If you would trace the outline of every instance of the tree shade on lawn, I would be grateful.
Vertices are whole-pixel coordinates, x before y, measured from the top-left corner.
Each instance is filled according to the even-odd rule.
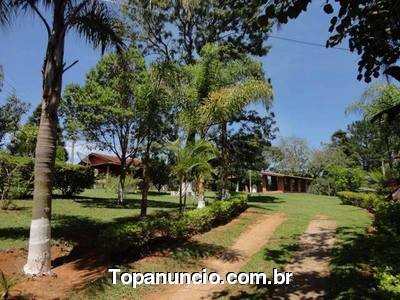
[[[25,273],[33,275],[47,274],[50,270],[51,266],[50,244],[51,236],[50,228],[53,172],[55,161],[57,134],[58,107],[61,95],[63,73],[72,66],[66,66],[64,62],[64,49],[66,33],[73,28],[84,38],[90,42],[96,47],[101,46],[103,50],[111,43],[122,47],[122,41],[118,34],[117,22],[108,6],[101,1],[91,0],[75,1],[71,0],[65,1],[41,1],[37,0],[27,1],[17,1],[8,0],[1,1],[0,12],[0,23],[10,22],[13,17],[30,11],[41,20],[45,26],[48,40],[42,71],[43,77],[43,94],[41,118],[38,134],[35,155],[34,207],[33,207],[28,256],[28,261],[24,268]],[[51,20],[46,20],[46,15],[42,8],[51,16]]]

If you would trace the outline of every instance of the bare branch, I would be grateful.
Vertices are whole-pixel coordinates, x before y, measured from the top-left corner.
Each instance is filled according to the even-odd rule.
[[[79,60],[75,60],[74,62],[65,68],[64,68],[62,72],[64,73],[75,65],[79,62]],[[64,65],[65,67],[65,62]]]

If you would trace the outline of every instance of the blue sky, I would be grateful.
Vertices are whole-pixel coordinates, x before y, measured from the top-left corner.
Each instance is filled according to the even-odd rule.
[[[365,83],[356,81],[358,56],[346,51],[313,47],[270,38],[267,43],[272,46],[270,53],[265,57],[259,59],[263,62],[267,76],[272,79],[274,90],[274,103],[273,110],[276,114],[277,124],[280,129],[280,136],[298,136],[307,139],[313,147],[318,147],[320,143],[329,141],[330,136],[336,129],[343,128],[356,117],[345,116],[344,111],[347,105],[358,99],[367,86]],[[1,100],[15,88],[17,95],[29,102],[35,107],[41,100],[41,66],[45,50],[46,40],[45,32],[41,23],[37,19],[27,16],[15,21],[13,25],[0,31],[0,64],[4,67],[5,79],[4,91],[0,96]],[[314,3],[310,9],[296,20],[290,22],[278,30],[274,31],[273,35],[324,44],[328,36],[329,17],[322,12],[321,4]],[[79,63],[67,72],[64,77],[64,85],[73,82],[82,83],[88,70],[95,65],[100,56],[99,50],[94,50],[83,40],[71,33],[66,40],[65,59],[68,64],[78,59]]]

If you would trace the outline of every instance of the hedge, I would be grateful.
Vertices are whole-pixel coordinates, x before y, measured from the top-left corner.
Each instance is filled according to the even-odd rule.
[[[70,196],[81,193],[85,188],[91,188],[95,181],[94,173],[92,169],[83,166],[57,162],[55,170],[55,176],[54,187],[59,190],[60,190],[63,195]]]
[[[187,239],[196,234],[204,232],[209,230],[215,226],[226,223],[237,216],[247,208],[247,195],[239,194],[228,200],[223,200],[217,201],[206,207],[185,212],[178,216],[166,213],[159,214],[147,220],[140,221],[123,224],[114,224],[106,228],[99,236],[99,240],[103,247],[112,253],[116,252],[121,253],[137,249],[146,245],[153,240],[157,238],[176,239]]]
[[[373,212],[379,207],[379,205],[383,203],[383,198],[380,196],[376,194],[370,193],[362,193],[356,192],[345,191],[341,192],[338,192],[337,195],[339,197],[343,204],[352,205],[367,209],[368,211]]]
[[[375,214],[374,225],[380,233],[387,234],[397,239],[400,239],[400,203],[386,203],[381,205],[376,209]]]
[[[2,199],[16,199],[25,198],[31,195],[33,189],[34,171],[34,164],[33,159],[26,157],[20,157],[5,155],[0,155],[0,195]],[[63,195],[72,195],[80,192],[84,189],[92,186],[94,182],[94,175],[91,169],[83,166],[75,165],[59,162],[57,162],[55,167],[54,188],[60,190]]]

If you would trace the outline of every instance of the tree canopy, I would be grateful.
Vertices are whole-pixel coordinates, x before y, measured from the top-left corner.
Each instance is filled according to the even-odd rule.
[[[169,60],[175,59],[191,64],[195,62],[206,44],[214,44],[222,46],[228,46],[226,54],[233,56],[248,54],[263,56],[267,53],[268,48],[265,44],[270,27],[260,25],[257,21],[257,17],[262,11],[263,5],[262,1],[231,0],[223,1],[175,0],[171,1],[159,0],[144,1],[138,0],[128,0],[124,10],[131,22],[131,35],[147,53],[155,54]]]

